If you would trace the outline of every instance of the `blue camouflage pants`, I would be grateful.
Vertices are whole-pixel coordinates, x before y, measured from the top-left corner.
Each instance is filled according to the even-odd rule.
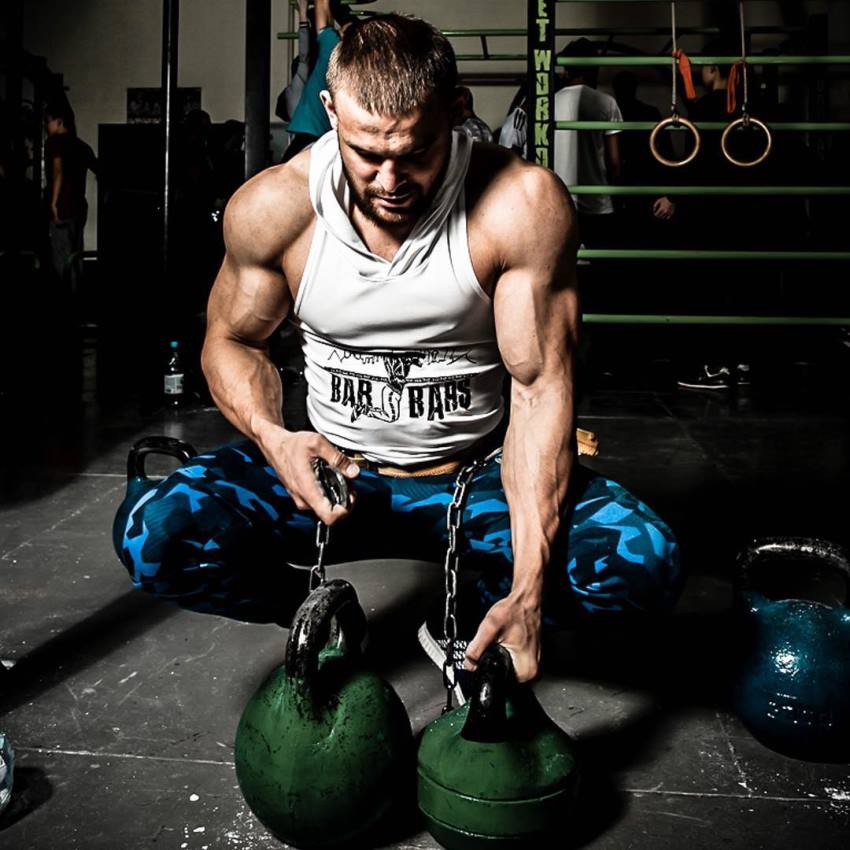
[[[193,458],[141,498],[128,517],[121,555],[135,586],[191,610],[222,615],[246,621],[288,623],[308,591],[308,572],[288,565],[315,563],[315,516],[299,510],[255,444],[246,440]],[[678,545],[669,527],[648,507],[616,483],[577,465],[572,476],[570,504],[547,576],[544,604],[545,623],[570,624],[583,612],[663,612],[672,606],[682,585]],[[334,526],[326,556],[329,563],[375,558],[411,558],[442,562],[447,543],[446,512],[453,495],[455,474],[399,479],[363,469],[355,482],[357,501],[350,519]],[[483,606],[488,606],[509,593],[512,579],[511,530],[507,503],[501,480],[501,456],[496,456],[473,475],[462,521],[463,566],[482,571],[478,584]]]

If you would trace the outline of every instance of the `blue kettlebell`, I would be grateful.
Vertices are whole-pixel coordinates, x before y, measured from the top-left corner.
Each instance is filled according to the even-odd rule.
[[[744,724],[762,743],[783,754],[814,761],[850,761],[850,611],[847,606],[850,588],[850,562],[843,548],[823,540],[791,537],[758,539],[738,555],[736,609],[740,658],[733,685],[733,706]],[[804,581],[839,576],[843,581],[843,601],[833,605],[811,599],[782,598],[788,591],[767,590],[777,578],[794,581],[794,574]]]
[[[127,461],[127,487],[125,497],[117,511],[112,530],[113,545],[117,555],[121,558],[121,553],[124,533],[129,515],[139,500],[160,482],[156,479],[150,479],[146,476],[144,466],[146,458],[152,454],[161,454],[173,457],[184,464],[197,455],[196,450],[189,444],[177,439],[165,436],[148,436],[137,441],[130,450]]]

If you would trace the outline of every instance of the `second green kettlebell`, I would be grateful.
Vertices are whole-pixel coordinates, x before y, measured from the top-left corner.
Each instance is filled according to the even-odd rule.
[[[384,679],[358,668],[359,645],[365,631],[365,618],[352,585],[335,579],[316,588],[296,612],[288,641],[284,666],[272,673],[245,707],[236,733],[235,762],[240,789],[254,814],[281,840],[299,847],[325,847],[345,843],[362,836],[386,816],[407,787],[413,768],[413,743],[409,720],[399,697]],[[337,641],[331,639],[334,624]]]
[[[494,644],[485,652],[476,671],[471,702],[433,721],[423,732],[418,753],[418,804],[430,833],[448,850],[468,850],[475,848],[545,847],[556,840],[563,843],[577,789],[578,771],[571,738],[547,716],[528,685],[516,685],[510,655],[503,647]]]

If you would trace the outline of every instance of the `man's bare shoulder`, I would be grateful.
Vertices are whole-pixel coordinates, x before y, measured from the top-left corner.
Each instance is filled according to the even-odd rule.
[[[314,219],[314,212],[309,196],[309,151],[305,151],[286,163],[266,169],[249,180],[232,196],[225,211],[224,234],[228,253],[236,260],[242,259],[254,263],[277,262],[282,254],[304,233]]]
[[[559,177],[550,170],[526,161],[508,149],[493,145],[477,144],[474,148],[468,176],[468,209],[473,226],[482,227],[490,237],[515,242],[530,237],[536,242],[542,236],[549,234],[558,239],[564,239],[574,228],[574,210],[568,191]]]

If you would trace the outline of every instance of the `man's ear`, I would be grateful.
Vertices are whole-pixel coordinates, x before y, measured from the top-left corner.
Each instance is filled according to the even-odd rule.
[[[323,106],[329,119],[332,129],[337,130],[338,128],[338,117],[334,107],[333,101],[329,91],[323,89],[320,93],[320,98]]]

